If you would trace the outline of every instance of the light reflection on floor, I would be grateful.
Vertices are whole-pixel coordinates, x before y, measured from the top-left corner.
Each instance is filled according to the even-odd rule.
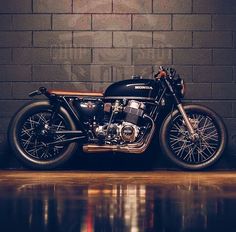
[[[50,172],[46,173],[40,172],[6,172],[2,171],[0,177],[0,231],[25,231],[44,232],[48,231],[77,232],[94,232],[117,231],[121,232],[182,231],[228,231],[235,231],[236,225],[235,213],[236,205],[236,173],[219,173],[152,172],[118,172],[114,173],[108,172],[100,173],[78,172]]]

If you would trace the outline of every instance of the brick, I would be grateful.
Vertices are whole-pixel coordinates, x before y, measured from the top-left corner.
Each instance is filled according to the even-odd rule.
[[[0,90],[1,94],[0,95],[0,99],[7,99],[11,98],[12,94],[12,84],[8,82],[0,82]]]
[[[0,0],[0,13],[31,13],[32,9],[31,4],[31,0],[20,0],[22,1],[16,0],[7,0],[9,1],[4,0]]]
[[[90,64],[91,62],[91,49],[83,48],[54,48],[56,49],[52,49],[52,60],[54,64]]]
[[[217,100],[219,101],[206,101],[208,100],[203,101],[199,100],[201,101],[194,101],[194,103],[200,104],[205,106],[208,107],[213,110],[222,117],[232,117],[232,103],[227,101]]]
[[[128,0],[130,1],[124,0],[117,0],[113,2],[113,12],[118,13],[151,13],[152,11],[152,0]]]
[[[235,49],[236,47],[236,32],[234,32],[233,35],[233,41],[234,39],[233,43]]]
[[[46,64],[51,63],[51,57],[50,50],[45,48],[15,48],[17,49],[13,49],[13,60],[14,64]]]
[[[154,13],[191,13],[192,9],[192,0],[159,0],[157,1],[153,1],[153,9]]]
[[[163,47],[170,47],[168,48],[175,47],[191,47],[192,45],[192,33],[190,32],[185,32],[173,31],[163,32],[159,31],[161,32],[154,32],[153,37],[153,46],[156,47],[160,48]]]
[[[177,71],[177,72],[184,81],[185,83],[189,83],[192,82],[193,78],[193,68],[190,66],[184,66],[180,65],[182,66],[175,65],[174,67]]]
[[[174,49],[173,52],[173,60],[174,64],[192,65],[203,64],[208,65],[206,64],[211,64],[212,60],[211,54],[211,50],[209,49]]]
[[[133,75],[140,75],[144,77],[142,78],[150,78],[152,74],[152,66],[142,66],[144,65],[136,66],[125,66],[121,65],[123,66],[113,66],[113,82],[127,79],[131,79]]]
[[[193,0],[193,12],[196,13],[206,13],[231,14],[236,13],[236,5],[234,1],[216,0],[218,1],[212,0]]]
[[[2,162],[4,160],[1,153],[4,152],[6,152],[7,148],[7,134],[6,136],[7,127],[4,129],[2,127],[3,131],[1,132],[0,133],[0,161]],[[8,125],[9,121],[8,121],[7,125]],[[6,157],[4,157],[5,159],[6,161]]]
[[[31,14],[27,14],[25,15],[13,15],[13,29],[16,30],[47,30],[51,29],[51,16],[48,14],[37,14],[39,15]]]
[[[0,107],[1,117],[12,117],[17,110],[25,104],[27,103],[27,101],[19,100],[0,100]]]
[[[68,13],[72,12],[72,0],[57,0],[55,3],[55,0],[33,0],[33,11],[36,13]]]
[[[106,82],[102,83],[94,83],[96,82],[92,83],[92,92],[99,92],[103,93],[111,83],[110,82],[104,83]]]
[[[211,84],[205,83],[186,83],[185,99],[198,99],[196,100],[203,99],[211,99]]]
[[[31,66],[29,65],[1,65],[0,68],[0,82],[3,81],[30,81],[31,79]]]
[[[97,1],[91,0],[75,0],[73,6],[73,12],[76,13],[111,13],[112,11],[112,0],[95,0]]]
[[[51,31],[43,31],[41,32],[34,32],[33,35],[33,41],[34,47],[71,47],[72,45],[72,32]]]
[[[235,100],[236,98],[236,84],[234,83],[213,83],[212,86],[212,95],[214,99],[231,99]]]
[[[134,49],[133,52],[133,64],[138,65],[146,65],[150,64],[154,65],[163,64],[170,64],[172,61],[172,53],[170,49]]]
[[[170,30],[171,28],[171,16],[169,15],[134,15],[133,18],[133,30]]]
[[[85,14],[77,15],[79,14],[55,14],[57,15],[53,15],[53,30],[90,30],[91,28],[91,15]]]
[[[6,134],[10,120],[10,118],[0,118],[0,134],[2,134],[2,133]],[[4,150],[6,149],[2,147],[1,150],[3,149]]]
[[[0,32],[0,47],[30,47],[32,44],[32,33],[30,32]]]
[[[131,50],[129,49],[122,49],[110,48],[112,49],[106,48],[97,48],[93,50],[93,63],[96,64],[131,64]]]
[[[33,81],[45,81],[49,82],[54,81],[70,81],[71,79],[71,65],[36,65],[34,66],[33,67]]]
[[[112,32],[97,31],[95,32],[90,31],[86,32],[75,32],[73,35],[73,47],[112,47]]]
[[[236,66],[233,67],[233,72],[234,82],[236,82]]]
[[[22,100],[20,99],[28,100],[29,98],[28,94],[33,91],[37,89],[42,86],[48,88],[48,89],[52,88],[52,83],[48,82],[31,82],[29,85],[29,82],[20,82],[18,83],[13,83],[13,88],[12,92],[13,94],[13,98],[15,99]]]
[[[129,15],[112,15],[108,14],[104,15],[98,15],[94,14],[92,18],[92,29],[95,30],[130,30],[131,28],[131,16]]]
[[[52,84],[52,88],[57,89],[62,89],[70,91],[81,91],[85,92],[89,91],[88,92],[92,91],[92,83],[88,82],[55,82]]]
[[[235,30],[236,26],[236,15],[213,15],[212,22],[212,26],[213,30],[228,30],[232,31],[230,30]]]
[[[230,32],[193,32],[193,46],[196,47],[210,48],[211,47],[232,47],[232,33]]]
[[[9,48],[0,48],[0,64],[10,64],[11,62],[11,49]]]
[[[176,30],[210,30],[211,28],[211,16],[209,15],[174,15],[173,18],[173,29]]]
[[[191,66],[177,65],[174,66],[170,65],[171,67],[175,68],[176,71],[184,81],[186,83],[191,83],[193,78],[193,68]],[[154,73],[157,73],[159,69],[159,66],[157,65],[155,66],[154,67]]]
[[[114,32],[113,37],[113,43],[114,47],[152,47],[152,33],[150,32]]]
[[[0,15],[0,30],[11,30],[12,28],[11,15]]]
[[[232,67],[216,66],[198,66],[193,68],[193,74],[194,82],[232,82],[233,76],[232,78],[233,72]]]
[[[236,65],[236,49],[214,49],[213,52],[213,63],[219,65]]]
[[[110,82],[112,78],[112,67],[108,65],[74,65],[72,68],[72,79],[73,81],[86,82]]]

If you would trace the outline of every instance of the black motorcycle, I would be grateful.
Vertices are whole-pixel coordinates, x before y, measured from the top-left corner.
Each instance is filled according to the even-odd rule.
[[[19,160],[29,167],[39,169],[51,169],[60,166],[70,159],[75,152],[93,153],[110,152],[141,154],[147,150],[152,140],[159,141],[162,152],[168,156],[174,163],[183,168],[193,170],[197,170],[208,167],[217,161],[223,153],[227,140],[226,129],[221,119],[217,114],[207,107],[194,104],[182,105],[181,100],[184,95],[184,84],[182,80],[173,68],[166,68],[161,67],[153,79],[143,79],[139,76],[135,76],[131,79],[117,82],[109,86],[104,93],[92,93],[52,90],[42,87],[28,95],[32,97],[43,94],[49,99],[34,101],[22,107],[16,114],[10,124],[8,136],[10,145]],[[153,135],[159,134],[159,138]]]

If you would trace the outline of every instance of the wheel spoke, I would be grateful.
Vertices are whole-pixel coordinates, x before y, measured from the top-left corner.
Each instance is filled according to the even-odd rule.
[[[41,134],[42,131],[45,130],[46,126],[50,124],[50,120],[52,119],[52,112],[45,111],[47,112],[42,112],[29,116],[23,124],[20,130],[19,135],[20,141],[24,150],[32,157],[36,159],[43,160],[55,159],[68,145],[56,145],[47,146],[46,144],[51,142],[62,141],[65,139],[65,135],[61,134],[57,135],[53,135]],[[53,122],[50,126],[55,131],[65,130],[66,126],[63,118],[58,115],[54,115]]]
[[[196,141],[192,141],[189,135],[189,133],[181,117],[177,117],[173,120],[171,128],[169,130],[169,145],[173,153],[177,159],[185,163],[192,164],[199,164],[205,162],[209,159],[215,154],[219,147],[220,142],[219,133],[214,123],[210,117],[200,113],[190,113],[188,117],[194,128],[199,137]]]

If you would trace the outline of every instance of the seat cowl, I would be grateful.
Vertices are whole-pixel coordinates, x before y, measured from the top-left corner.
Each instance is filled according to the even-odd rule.
[[[97,92],[84,92],[74,91],[70,91],[58,90],[50,89],[47,91],[51,94],[53,94],[63,96],[79,96],[84,97],[88,96],[89,97],[103,97],[103,93]]]

